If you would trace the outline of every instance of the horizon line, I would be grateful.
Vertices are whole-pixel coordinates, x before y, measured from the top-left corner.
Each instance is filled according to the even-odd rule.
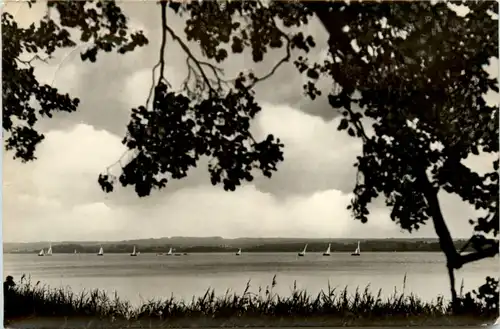
[[[140,240],[149,240],[172,239],[180,238],[191,239],[217,239],[228,240],[251,239],[274,239],[315,240],[417,240],[430,239],[439,240],[438,237],[379,237],[375,238],[349,237],[339,237],[335,238],[329,237],[320,237],[316,238],[308,237],[278,237],[280,236],[273,237],[244,237],[226,238],[219,236],[169,236],[153,238],[133,238],[117,240],[58,240],[49,240],[27,241],[3,241],[3,244],[17,244],[40,243],[84,243],[97,242],[101,243],[106,242],[106,243],[121,242],[129,242]],[[453,240],[464,240],[468,238],[458,237],[457,238],[453,238]]]

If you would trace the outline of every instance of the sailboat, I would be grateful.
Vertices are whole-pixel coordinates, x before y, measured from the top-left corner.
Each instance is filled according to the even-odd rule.
[[[304,251],[299,252],[298,255],[299,256],[305,256],[306,252],[306,251],[308,244],[306,244],[303,250]]]
[[[46,252],[45,256],[52,256],[52,248],[50,244],[48,251],[47,249],[47,254]]]
[[[38,252],[38,256],[44,256],[45,255],[44,250],[45,249],[41,249],[39,253]]]
[[[327,249],[323,254],[323,256],[330,256],[331,248],[331,244],[328,244],[328,248]]]
[[[174,249],[170,248],[166,255],[167,256],[172,256],[173,252],[173,250]]]
[[[75,254],[77,254],[77,250],[75,248],[74,253]]]
[[[136,250],[136,246],[134,245],[132,253],[131,252],[130,256],[137,256]]]
[[[236,253],[236,256],[240,256],[242,253],[242,251],[240,247]]]
[[[358,241],[357,247],[355,251],[350,255],[352,256],[360,256],[360,242]]]
[[[103,248],[102,246],[101,246],[97,255],[98,256],[103,256],[104,255]]]

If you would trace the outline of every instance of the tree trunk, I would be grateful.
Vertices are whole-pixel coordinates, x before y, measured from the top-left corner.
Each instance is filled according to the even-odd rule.
[[[439,239],[440,247],[446,258],[449,277],[453,311],[457,311],[458,303],[458,298],[455,287],[455,281],[454,270],[461,268],[464,264],[482,259],[488,257],[493,257],[499,253],[499,243],[497,242],[485,249],[473,253],[462,255],[456,250],[453,240],[444,219],[441,211],[437,194],[439,189],[432,186],[426,173],[426,168],[421,166],[416,174],[417,182],[418,187],[424,195],[428,206],[430,215],[432,219],[435,231]],[[342,12],[325,10],[324,3],[316,1],[310,1],[303,4],[315,14],[322,24],[329,35],[328,42],[333,54],[335,48],[347,49],[355,53],[350,44],[351,40],[342,31],[346,19]],[[353,60],[361,61],[355,55]]]
[[[455,279],[454,270],[461,267],[460,260],[460,256],[456,249],[452,238],[448,228],[444,220],[437,195],[438,189],[434,188],[429,180],[424,168],[419,170],[417,181],[419,188],[421,188],[427,203],[433,222],[435,231],[439,238],[439,244],[446,257],[449,278],[450,280],[450,287],[452,302],[452,309],[454,313],[457,311],[458,302],[458,298],[455,286]]]

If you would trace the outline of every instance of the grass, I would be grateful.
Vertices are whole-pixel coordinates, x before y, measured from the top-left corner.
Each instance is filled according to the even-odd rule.
[[[347,287],[340,291],[331,287],[315,296],[310,295],[304,290],[298,290],[295,285],[290,296],[279,296],[272,291],[276,284],[275,276],[271,285],[254,294],[250,290],[250,281],[242,294],[226,292],[224,296],[216,296],[214,289],[208,289],[203,296],[195,297],[189,302],[174,299],[150,300],[135,308],[130,302],[122,300],[116,295],[110,296],[104,291],[98,290],[76,293],[68,289],[53,289],[39,283],[32,284],[30,279],[23,276],[15,288],[6,294],[5,303],[7,308],[6,319],[11,322],[23,322],[41,323],[45,321],[57,321],[60,328],[61,321],[70,322],[94,321],[94,325],[106,323],[105,327],[126,325],[130,327],[186,327],[245,326],[280,326],[313,325],[318,326],[373,325],[424,325],[440,324],[444,325],[485,323],[498,316],[498,312],[490,312],[482,302],[470,300],[462,304],[462,310],[457,315],[451,315],[450,303],[440,296],[433,302],[425,302],[412,294],[405,294],[404,290],[399,294],[396,290],[389,298],[381,298],[381,290],[375,295],[370,292],[369,286],[362,290],[357,289],[354,294],[348,294]]]

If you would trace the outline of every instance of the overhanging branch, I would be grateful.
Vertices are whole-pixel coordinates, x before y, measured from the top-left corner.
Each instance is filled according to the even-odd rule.
[[[456,265],[455,268],[458,269],[464,265],[471,262],[477,261],[482,259],[496,256],[499,252],[499,243],[497,242],[491,246],[479,251],[466,254],[460,256]]]
[[[182,40],[175,32],[174,30],[167,25],[166,26],[165,24],[164,29],[169,32],[173,39],[178,42],[181,47],[188,56],[188,57],[192,59],[196,66],[199,70],[202,78],[209,89],[211,94],[212,92],[215,96],[219,93],[215,90],[210,82],[210,80],[203,70],[201,63],[192,53],[185,43]]]

